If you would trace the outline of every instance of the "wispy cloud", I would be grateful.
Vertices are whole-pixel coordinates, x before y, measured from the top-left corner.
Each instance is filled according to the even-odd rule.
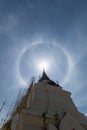
[[[13,14],[7,14],[7,15],[3,17],[1,22],[0,23],[0,32],[4,31],[9,32],[10,32],[14,29],[15,29],[19,22],[19,21],[18,17]]]

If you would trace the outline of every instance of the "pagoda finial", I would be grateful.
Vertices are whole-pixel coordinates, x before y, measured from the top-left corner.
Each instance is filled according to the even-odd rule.
[[[43,73],[41,74],[45,73],[45,69],[43,67]]]
[[[45,80],[49,80],[49,78],[46,73],[44,69],[43,68],[43,72],[41,78],[40,77],[39,81]]]

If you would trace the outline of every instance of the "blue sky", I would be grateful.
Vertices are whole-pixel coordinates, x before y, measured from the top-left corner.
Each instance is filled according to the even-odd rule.
[[[6,99],[6,104],[3,109],[1,113],[1,119],[2,115],[6,113],[10,107],[10,106],[15,100],[20,88],[25,88],[22,80],[29,82],[32,76],[35,76],[37,80],[41,73],[36,67],[40,60],[45,60],[49,61],[50,67],[49,71],[47,72],[49,76],[55,81],[59,81],[63,88],[71,92],[72,92],[72,97],[78,109],[85,114],[87,114],[87,56],[87,0],[30,0],[0,0],[0,106]]]

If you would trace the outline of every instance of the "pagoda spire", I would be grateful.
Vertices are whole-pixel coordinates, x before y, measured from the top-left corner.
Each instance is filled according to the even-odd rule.
[[[41,78],[40,77],[39,81],[46,80],[50,80],[46,73],[44,69],[43,68],[43,72]]]
[[[41,78],[40,77],[39,81],[48,80],[47,84],[48,83],[50,85],[51,85],[55,86],[60,87],[58,83],[56,83],[49,78],[46,73],[44,69],[43,68],[43,72]]]

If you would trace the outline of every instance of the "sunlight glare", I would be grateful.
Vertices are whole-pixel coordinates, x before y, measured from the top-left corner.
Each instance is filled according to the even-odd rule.
[[[45,70],[46,71],[49,69],[49,65],[47,61],[40,61],[38,64],[38,69],[41,71]]]

